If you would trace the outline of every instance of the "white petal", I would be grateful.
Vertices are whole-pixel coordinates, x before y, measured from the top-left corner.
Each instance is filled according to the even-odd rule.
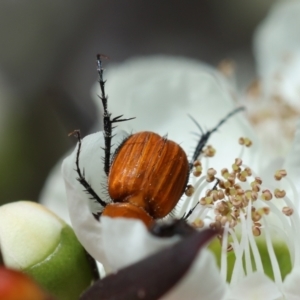
[[[106,263],[105,256],[99,247],[100,243],[101,228],[99,224],[92,215],[92,213],[101,210],[101,206],[93,200],[89,200],[90,196],[85,192],[83,186],[77,181],[78,175],[75,169],[75,164],[78,144],[72,154],[65,159],[62,166],[62,172],[66,188],[68,205],[71,222],[78,239],[92,256],[105,265]],[[82,140],[82,146],[79,161],[81,172],[85,171],[85,178],[100,197],[103,200],[107,200],[107,194],[105,194],[106,186],[106,176],[103,169],[103,164],[102,160],[104,156],[104,152],[102,149],[104,146],[104,140],[102,131],[88,136]],[[118,131],[115,136],[113,149],[115,149],[127,134],[122,131]]]
[[[161,299],[165,300],[184,299],[219,300],[223,299],[227,292],[227,285],[221,277],[214,258],[212,254],[207,249],[202,249],[197,256],[193,265],[188,271],[187,275],[181,280],[177,286],[170,291]]]
[[[286,276],[284,283],[284,292],[286,299],[291,300],[299,300],[300,290],[300,268],[298,267],[294,267],[291,273]]]
[[[283,96],[291,104],[299,108],[300,82],[300,21],[299,17],[300,9],[300,1],[288,1],[284,3],[282,2],[273,8],[267,17],[259,27],[255,35],[254,44],[255,56],[257,60],[258,72],[263,82],[263,87],[267,94],[274,94]]]
[[[291,146],[291,147],[290,151],[286,157],[284,165],[284,167],[287,171],[289,175],[299,179],[300,180],[300,153],[300,118],[297,123],[297,125],[294,140]]]
[[[264,274],[259,272],[255,272],[248,276],[243,279],[235,286],[231,288],[231,291],[227,299],[228,300],[274,300],[282,298],[282,294],[274,282]]]
[[[123,114],[127,117],[136,117],[136,119],[120,124],[120,128],[130,132],[135,132],[143,130],[153,131],[163,135],[168,134],[168,138],[180,144],[187,153],[191,154],[196,145],[196,138],[191,132],[201,133],[197,127],[188,116],[189,113],[197,120],[204,130],[211,129],[228,113],[235,107],[230,88],[216,71],[196,61],[186,59],[162,57],[154,57],[142,59],[135,59],[114,68],[109,68],[105,76],[107,80],[106,91],[109,96],[109,108],[113,115]],[[246,163],[250,160],[249,153],[255,153],[256,139],[254,134],[243,114],[239,113],[222,125],[218,132],[214,133],[209,141],[217,150],[216,156],[210,160],[212,166],[218,169],[224,167],[224,157],[230,166],[235,157],[239,155],[240,149],[238,142],[239,137],[246,136],[254,141],[254,148],[245,150]],[[94,94],[99,94],[99,86]],[[96,101],[100,100],[95,96]]]
[[[107,217],[101,217],[101,228],[102,232],[101,239],[101,246],[107,258],[110,268],[114,271],[134,263],[174,243],[179,240],[177,237],[164,239],[155,237],[151,235],[145,225],[141,221],[132,219],[120,218],[114,219]]]
[[[67,206],[66,199],[67,198],[66,194],[66,190],[65,186],[61,172],[61,167],[63,159],[61,159],[55,166],[51,171],[45,183],[42,191],[39,197],[39,202],[49,209],[55,213],[66,222],[71,225],[71,223]]]
[[[300,184],[299,186],[300,178],[300,154],[299,156],[300,150],[300,120],[299,118],[297,125],[294,141],[293,142],[290,151],[286,157],[283,167],[287,172],[288,176],[293,182],[298,192],[299,195],[300,191]]]
[[[136,262],[178,241],[177,237],[172,239],[168,238],[164,239],[155,237],[150,234],[145,226],[141,221],[121,218],[113,219],[106,217],[102,217],[101,220],[102,235],[101,244],[107,258],[110,267],[112,267],[112,272],[116,270]],[[194,298],[197,299],[201,294],[201,299],[210,300],[221,299],[226,293],[227,286],[221,277],[214,258],[210,251],[202,249],[196,258],[192,266],[188,271],[187,275],[179,282],[177,286],[168,293],[163,299],[182,299],[186,298],[190,299]]]
[[[65,180],[66,187],[69,211],[72,225],[75,233],[78,239],[90,255],[103,264],[104,268],[108,268],[108,264],[104,253],[101,247],[101,238],[102,230],[100,224],[93,216],[85,200],[81,198],[74,188]]]

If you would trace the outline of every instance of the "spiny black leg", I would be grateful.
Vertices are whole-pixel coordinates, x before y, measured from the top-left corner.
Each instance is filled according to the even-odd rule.
[[[183,215],[181,219],[186,220],[188,219],[198,205],[199,203],[199,202],[198,200],[194,207],[187,212],[187,213]],[[217,177],[216,180],[217,181],[213,187],[212,190],[216,190],[216,188],[220,181]]]
[[[76,167],[76,171],[78,175],[78,177],[77,179],[80,183],[85,189],[86,192],[92,196],[91,200],[95,200],[102,206],[104,207],[108,204],[102,200],[93,189],[90,184],[86,181],[84,171],[84,169],[82,173],[79,166],[79,160],[81,149],[81,145],[82,145],[81,141],[81,137],[79,129],[74,131],[69,135],[73,135],[77,138],[78,142],[78,147],[76,157],[76,163],[75,161]]]
[[[246,108],[242,107],[239,107],[232,111],[223,118],[213,129],[208,131],[204,133],[200,125],[193,117],[189,115],[189,116],[199,129],[201,133],[201,137],[197,145],[193,154],[191,162],[189,164],[190,172],[193,168],[193,165],[194,163],[198,158],[213,132],[217,131],[218,128],[224,123],[232,116],[238,112],[243,110]]]
[[[100,98],[102,102],[103,108],[103,127],[104,125],[103,131],[105,143],[105,147],[104,149],[105,153],[104,162],[104,171],[108,177],[110,166],[111,154],[111,150],[112,130],[115,127],[111,127],[113,123],[121,122],[130,120],[135,118],[121,119],[123,115],[118,116],[112,119],[111,120],[111,115],[108,111],[107,106],[107,101],[108,97],[105,94],[105,82],[107,82],[103,80],[103,71],[101,58],[107,58],[106,56],[99,54],[97,56],[97,69],[99,76],[99,82],[101,91],[101,95]]]

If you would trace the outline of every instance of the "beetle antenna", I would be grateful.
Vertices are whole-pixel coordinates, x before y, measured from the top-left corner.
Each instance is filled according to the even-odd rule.
[[[199,129],[201,133],[201,136],[194,151],[191,162],[189,164],[190,172],[192,171],[194,162],[197,160],[203,149],[207,143],[212,133],[216,132],[220,127],[222,125],[231,117],[237,113],[245,109],[245,107],[238,107],[226,115],[213,129],[209,130],[204,133],[202,128],[198,122],[191,116],[189,114],[189,116]]]
[[[113,127],[112,124],[114,123],[126,121],[134,119],[134,118],[121,119],[122,115],[115,117],[111,119],[111,115],[108,110],[107,107],[107,101],[108,97],[105,93],[105,85],[106,81],[103,78],[102,58],[109,58],[106,56],[101,54],[97,54],[97,71],[99,75],[99,81],[101,93],[100,99],[101,99],[103,107],[103,132],[105,144],[104,150],[105,154],[104,161],[104,170],[107,176],[109,172],[111,159],[111,149],[112,131]]]
[[[76,137],[78,141],[78,145],[76,157],[76,161],[75,163],[76,167],[76,171],[78,175],[78,178],[76,178],[79,182],[85,189],[86,192],[92,196],[91,200],[92,199],[96,200],[102,207],[104,207],[108,204],[100,198],[90,185],[85,178],[84,169],[82,173],[81,170],[79,166],[79,160],[81,149],[82,144],[81,141],[81,137],[80,130],[76,130],[69,134],[69,136],[72,135]]]
[[[202,136],[203,134],[204,136],[204,132],[202,128],[199,123],[194,119],[196,118],[193,118],[189,113],[188,115],[192,121],[193,121],[200,131]]]
[[[226,115],[211,131],[210,129],[210,133],[212,133],[216,131],[217,131],[218,128],[222,125],[232,116],[241,111],[245,110],[245,107],[239,107],[235,109]]]

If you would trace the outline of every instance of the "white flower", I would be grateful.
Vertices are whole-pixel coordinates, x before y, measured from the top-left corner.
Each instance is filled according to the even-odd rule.
[[[258,75],[258,80],[249,88],[249,92],[246,96],[247,100],[245,103],[247,107],[248,116],[255,128],[259,137],[264,146],[266,152],[275,157],[279,155],[285,156],[288,150],[294,135],[296,122],[300,115],[300,25],[300,21],[298,17],[300,10],[300,1],[279,1],[271,10],[267,16],[259,26],[255,32],[253,45],[256,62],[256,67]]]
[[[192,115],[204,128],[211,129],[228,113],[234,109],[233,101],[228,93],[230,89],[222,80],[216,72],[199,64],[182,59],[171,59],[154,58],[142,60],[132,61],[116,69],[108,75],[106,90],[109,96],[109,110],[116,116],[121,113],[125,117],[136,117],[135,120],[121,123],[118,129],[123,129],[129,131],[151,130],[163,135],[167,133],[169,139],[173,140],[180,144],[188,154],[191,154],[196,144],[190,133],[198,130],[194,123],[188,118],[188,114]],[[65,159],[62,170],[67,192],[69,210],[72,224],[79,239],[90,254],[103,264],[107,272],[116,270],[138,261],[144,257],[175,242],[176,238],[164,240],[151,236],[141,222],[136,220],[110,219],[102,216],[99,223],[92,214],[101,210],[100,205],[94,203],[84,191],[77,179],[78,175],[74,169],[77,152],[77,147],[70,156]],[[180,298],[178,289],[182,291],[184,297],[187,290],[196,297],[201,292],[201,299],[221,299],[226,293],[226,285],[225,280],[221,280],[220,275],[215,266],[213,260],[207,259],[208,254],[204,249],[183,282],[170,292],[170,299]],[[242,136],[246,136],[255,141],[255,137],[248,124],[242,116],[237,114],[226,122],[217,132],[212,135],[209,143],[213,145],[217,150],[215,157],[209,159],[208,163],[221,168],[224,164],[224,157],[230,161],[239,156],[238,139]],[[102,131],[83,138],[79,160],[79,164],[87,180],[102,199],[107,201],[106,182],[102,163],[104,142]],[[118,146],[126,134],[123,130],[118,130],[114,139],[114,147]],[[244,152],[244,157],[253,159],[255,146]],[[199,283],[198,278],[209,276],[211,285]],[[204,268],[196,267],[205,263],[210,265]],[[207,272],[212,272],[210,277]],[[193,275],[195,271],[197,276]]]
[[[63,179],[61,172],[61,166],[63,159],[60,159],[51,171],[45,183],[42,191],[39,197],[39,202],[49,209],[57,214],[61,218],[70,225],[71,223],[68,209],[66,201],[66,196],[65,187]]]
[[[263,82],[262,83],[265,93],[271,95],[277,95],[283,97],[291,105],[296,108],[300,109],[299,97],[300,93],[300,25],[300,21],[298,17],[300,10],[300,1],[284,1],[274,6],[266,18],[257,29],[254,41],[254,49],[257,62],[258,73]]]

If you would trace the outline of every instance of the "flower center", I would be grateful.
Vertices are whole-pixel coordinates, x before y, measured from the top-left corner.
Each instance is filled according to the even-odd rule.
[[[286,176],[286,170],[278,170],[274,176],[278,186],[285,181],[287,189],[283,189],[265,186],[262,179],[248,166],[242,163],[242,151],[240,157],[236,158],[230,169],[224,168],[219,172],[220,176],[217,177],[218,172],[212,168],[208,168],[205,176],[200,176],[203,170],[199,160],[194,164],[194,177],[198,176],[194,184],[195,191],[191,197],[191,201],[186,201],[183,206],[188,209],[188,202],[190,206],[195,208],[189,219],[192,225],[196,227],[209,227],[219,231],[218,241],[214,241],[210,247],[216,255],[222,276],[231,284],[235,284],[245,276],[257,271],[261,271],[271,277],[280,288],[284,278],[291,270],[292,266],[300,265],[300,243],[297,238],[297,228],[300,228],[300,219],[297,212],[298,204],[298,197],[296,189]],[[250,147],[252,143],[249,139],[241,138],[238,142],[244,147]],[[218,181],[212,188],[211,183]],[[216,151],[209,151],[210,155]]]

